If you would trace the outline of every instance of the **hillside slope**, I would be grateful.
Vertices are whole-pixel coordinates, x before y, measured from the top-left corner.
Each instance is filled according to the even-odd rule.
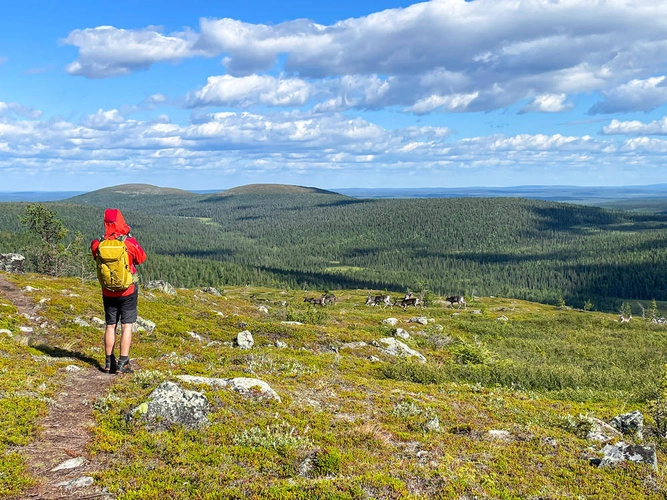
[[[662,443],[653,433],[648,400],[657,396],[667,356],[666,327],[637,320],[621,324],[614,315],[568,310],[508,299],[478,298],[465,309],[452,308],[437,297],[424,309],[379,308],[365,306],[367,290],[340,290],[334,305],[319,308],[304,302],[304,292],[257,287],[229,287],[217,295],[210,291],[178,289],[178,297],[143,288],[139,308],[140,316],[155,323],[155,329],[136,333],[131,354],[137,373],[114,378],[111,387],[90,406],[96,423],[84,458],[106,466],[92,474],[97,488],[107,488],[117,499],[284,498],[390,499],[463,498],[585,498],[612,499],[664,498],[667,488],[664,473],[645,465],[593,467],[590,460],[601,457],[602,443],[586,438],[593,416],[605,420],[638,408],[648,418],[643,441],[630,435],[610,439],[647,444]],[[0,491],[4,498],[19,498],[40,477],[30,477],[20,448],[34,440],[51,398],[61,390],[67,364],[89,369],[103,359],[100,328],[92,320],[102,315],[98,286],[73,279],[53,279],[36,275],[8,276],[40,310],[32,334],[20,333],[27,321],[6,295],[0,302],[2,336],[1,418]],[[178,424],[157,428],[135,412],[164,380],[203,394],[208,402],[207,425],[190,431]],[[219,378],[253,378],[267,383],[281,399],[265,398],[260,391],[242,392],[183,382],[181,375]],[[425,362],[383,351],[388,338],[399,340],[425,357]],[[241,350],[234,341],[242,330],[252,332],[254,346]],[[658,462],[666,460],[659,447]],[[396,317],[395,327],[384,321]]]

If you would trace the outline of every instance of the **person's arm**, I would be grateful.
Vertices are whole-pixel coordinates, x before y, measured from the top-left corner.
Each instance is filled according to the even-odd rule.
[[[91,241],[91,252],[94,259],[97,258],[97,253],[99,246],[100,243],[99,240],[95,239]]]
[[[131,256],[133,261],[133,265],[138,265],[143,263],[146,259],[146,253],[136,239],[132,237],[127,237],[125,241],[128,251]]]

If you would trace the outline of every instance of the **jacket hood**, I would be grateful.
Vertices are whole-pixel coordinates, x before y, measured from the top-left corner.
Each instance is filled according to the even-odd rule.
[[[119,236],[127,236],[132,228],[127,225],[123,216],[119,209],[106,209],[104,215],[105,239],[113,239]]]

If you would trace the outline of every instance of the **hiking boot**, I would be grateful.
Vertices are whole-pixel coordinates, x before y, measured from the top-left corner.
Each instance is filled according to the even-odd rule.
[[[105,373],[112,374],[116,373],[117,368],[117,364],[116,360],[115,355],[112,354],[111,356],[106,359],[105,364],[103,370]]]
[[[116,370],[116,374],[122,374],[133,373],[134,370],[132,369],[130,365],[129,360],[125,361],[118,361]]]

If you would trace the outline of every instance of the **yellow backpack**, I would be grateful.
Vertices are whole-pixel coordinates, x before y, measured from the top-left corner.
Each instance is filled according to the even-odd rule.
[[[130,266],[130,261],[126,245],[123,240],[115,239],[101,241],[98,248],[96,261],[97,263],[97,276],[100,283],[103,288],[109,291],[115,292],[125,290],[133,284],[133,277]]]

